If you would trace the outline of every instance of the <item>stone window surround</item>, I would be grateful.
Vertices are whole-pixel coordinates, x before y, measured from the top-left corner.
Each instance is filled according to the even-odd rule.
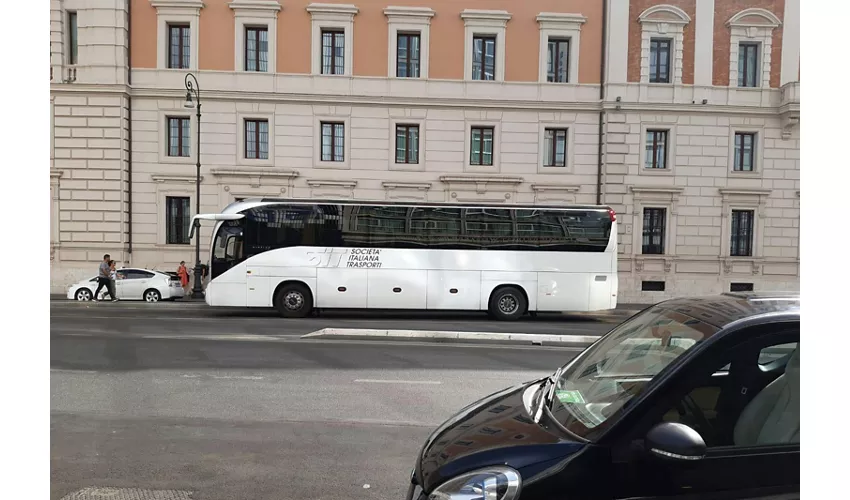
[[[631,186],[633,198],[633,207],[632,254],[639,259],[668,259],[676,256],[676,245],[677,237],[679,197],[684,190],[684,187],[662,186]],[[642,255],[643,213],[643,208],[664,208],[666,212],[665,229],[664,254],[658,255]]]
[[[274,166],[275,160],[275,114],[272,112],[237,112],[236,131],[237,129],[237,149],[235,157],[235,161],[236,165],[247,166]],[[250,159],[245,157],[245,120],[267,120],[269,132],[268,143],[268,159]]]
[[[388,26],[388,78],[397,78],[397,45],[399,33],[420,33],[420,79],[429,79],[429,64],[430,28],[431,18],[436,14],[433,9],[426,7],[410,7],[388,6],[383,12],[387,18]],[[407,79],[412,77],[403,77]]]
[[[354,17],[360,10],[353,4],[335,4],[311,3],[305,8],[311,15],[312,34],[311,51],[311,74],[331,77],[338,76],[351,76],[353,72],[353,41]],[[322,64],[322,29],[343,29],[345,42],[344,57],[344,68],[343,75],[325,75],[321,74]]]
[[[537,172],[541,174],[568,174],[573,172],[574,164],[575,130],[576,125],[574,121],[549,121],[541,120],[539,123],[538,151]],[[544,165],[546,150],[546,146],[545,133],[546,129],[567,129],[565,167],[546,166]]]
[[[638,173],[641,175],[654,176],[671,176],[675,175],[676,159],[677,130],[677,123],[673,121],[645,121],[640,124]],[[651,169],[645,167],[646,153],[646,134],[649,129],[656,130],[668,130],[667,143],[667,156],[665,169]]]
[[[739,260],[750,261],[761,258],[763,254],[764,224],[766,208],[766,202],[771,190],[765,189],[721,188],[719,190],[722,197],[722,211],[721,215],[722,221],[721,242],[720,257],[731,261]],[[753,210],[755,214],[753,232],[753,256],[731,256],[731,214],[733,210]]]
[[[466,9],[459,15],[464,21],[464,80],[477,82],[481,80],[472,80],[473,46],[473,36],[478,35],[491,35],[496,37],[495,73],[493,82],[503,82],[505,78],[506,24],[512,18],[511,14],[503,10],[488,10]]]
[[[753,42],[759,44],[759,60],[762,70],[758,76],[758,85],[752,89],[770,88],[770,75],[772,63],[771,57],[772,49],[772,38],[773,30],[781,25],[780,20],[768,10],[759,8],[748,8],[732,16],[726,24],[730,29],[730,52],[729,87],[738,88],[738,66],[739,44],[743,42]],[[760,17],[763,22],[756,23],[744,21],[748,17]],[[744,90],[750,87],[739,87]]]
[[[151,5],[156,8],[157,14],[157,68],[165,70],[182,71],[197,71],[199,52],[199,23],[200,11],[204,6],[202,0],[150,0]],[[168,24],[188,24],[190,32],[190,61],[189,68],[173,69],[168,67],[167,63],[168,45]]]
[[[234,11],[235,37],[234,68],[238,71],[245,71],[245,40],[246,28],[253,27],[266,27],[268,31],[268,54],[267,73],[276,73],[277,23],[278,13],[281,9],[280,3],[276,0],[232,0],[228,5]]]
[[[314,115],[313,152],[313,164],[314,168],[349,170],[351,167],[351,118],[350,113],[347,115]],[[344,161],[340,162],[330,161],[322,161],[321,157],[322,141],[322,122],[328,122],[343,123],[344,127]]]
[[[58,170],[51,167],[49,174],[50,178],[51,211],[50,226],[50,238],[52,247],[58,246],[60,241],[60,233],[59,229],[60,219],[60,200],[59,196],[60,180],[63,174],[63,170]]]
[[[691,22],[691,18],[680,8],[666,4],[652,6],[644,11],[638,18],[641,28],[640,75],[640,83],[649,84],[650,64],[650,42],[652,38],[666,37],[672,39],[672,52],[670,72],[671,78],[669,83],[653,83],[653,85],[682,85],[684,41],[684,27]],[[679,19],[653,19],[652,16],[662,13]]]
[[[539,70],[539,83],[551,83],[547,81],[548,42],[550,38],[569,39],[569,65],[566,85],[578,83],[580,35],[582,25],[587,22],[587,18],[580,14],[540,12],[536,18],[539,25],[540,39]],[[566,84],[561,82],[550,82],[554,84]]]
[[[487,173],[492,174],[500,172],[500,155],[501,133],[501,120],[472,120],[466,119],[464,125],[465,129],[464,154],[464,173]],[[493,164],[488,166],[482,165],[473,165],[470,163],[471,157],[471,131],[473,127],[493,127]]]
[[[162,164],[196,164],[197,144],[197,120],[195,114],[191,110],[184,108],[172,108],[168,109],[163,109],[159,111],[158,127],[159,161]],[[188,157],[168,156],[168,135],[169,133],[167,120],[172,117],[177,118],[189,118],[190,124],[190,153]]]
[[[193,217],[196,205],[195,198],[195,175],[161,175],[153,174],[150,179],[155,183],[156,197],[156,217],[157,223],[156,246],[160,248],[189,248],[193,242],[186,245],[182,244],[168,244],[166,239],[167,235],[167,226],[166,211],[167,197],[185,197],[189,198],[189,203],[190,217]],[[203,176],[201,180],[203,183]]]
[[[424,118],[404,117],[390,117],[389,140],[389,170],[404,171],[424,171],[426,158],[425,140],[426,130]],[[419,126],[419,145],[418,143],[419,158],[417,164],[401,163],[396,163],[395,159],[396,149],[396,125],[415,125]]]
[[[730,127],[727,166],[728,165],[727,169],[729,176],[736,177],[762,177],[764,171],[763,167],[764,159],[765,126],[739,126],[733,125]],[[756,137],[753,171],[734,171],[735,145],[735,133],[754,133]]]

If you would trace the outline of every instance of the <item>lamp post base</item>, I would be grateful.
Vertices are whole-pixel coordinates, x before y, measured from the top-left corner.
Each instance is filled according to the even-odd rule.
[[[203,271],[201,265],[197,264],[193,270],[194,274],[194,285],[192,290],[190,300],[205,300],[205,292],[204,292],[201,280]]]

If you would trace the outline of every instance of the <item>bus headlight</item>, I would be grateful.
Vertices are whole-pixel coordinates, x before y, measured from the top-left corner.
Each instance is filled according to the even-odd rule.
[[[521,478],[518,472],[508,467],[493,467],[462,474],[440,485],[428,496],[428,500],[514,500],[518,498],[521,484]]]

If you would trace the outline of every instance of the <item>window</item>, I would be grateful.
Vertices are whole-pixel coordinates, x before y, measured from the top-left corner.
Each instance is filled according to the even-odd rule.
[[[730,256],[753,256],[753,240],[754,210],[732,210],[731,229],[731,245]]]
[[[68,43],[69,47],[68,54],[68,64],[75,65],[78,63],[78,39],[77,12],[68,12],[67,16],[68,22]]]
[[[169,39],[168,46],[168,68],[175,69],[188,69],[190,64],[190,30],[189,25],[178,25],[168,25],[168,35]]]
[[[345,62],[345,35],[343,30],[321,30],[322,40],[322,55],[321,74],[340,75],[344,74]]]
[[[670,83],[671,46],[673,42],[669,39],[657,39],[653,38],[650,42],[650,52],[649,81],[652,83]]]
[[[322,137],[321,152],[321,161],[344,162],[344,123],[321,122]]]
[[[268,159],[269,149],[269,124],[267,120],[259,120],[251,119],[245,121],[245,159]]]
[[[268,72],[268,27],[247,27],[245,34],[245,71]]]
[[[470,165],[483,166],[493,166],[493,153],[494,127],[472,127],[471,132]]]
[[[667,169],[667,148],[668,130],[647,130],[646,134],[645,155],[645,168],[654,169]]]
[[[176,157],[190,157],[190,117],[167,117],[167,156]]]
[[[554,82],[565,83],[569,81],[569,39],[550,39],[548,43],[547,66],[547,82]]]
[[[758,362],[761,365],[766,365],[780,359],[788,357],[794,353],[794,351],[798,349],[799,343],[797,342],[790,342],[792,343],[787,343],[770,346],[763,348],[760,352]]]
[[[166,244],[189,244],[189,239],[188,234],[190,226],[190,197],[166,197]]]
[[[396,163],[419,164],[419,125],[396,125]]]
[[[567,135],[568,129],[552,129],[546,128],[544,138],[545,142],[544,159],[544,166],[549,167],[565,167],[566,163]]]
[[[754,291],[754,283],[736,283],[734,282],[730,284],[730,292],[750,292]]]
[[[758,83],[758,58],[759,43],[740,43],[738,57],[738,87],[757,87]]]
[[[666,287],[666,283],[663,281],[642,281],[642,286],[641,291],[657,292],[661,292],[665,291]]]
[[[420,34],[400,33],[397,36],[397,64],[396,77],[420,78]]]
[[[659,255],[664,254],[665,226],[666,224],[666,209],[662,208],[644,208],[643,215],[642,246],[642,253],[650,255]]]
[[[733,170],[741,172],[750,172],[754,171],[755,159],[756,137],[756,133],[742,133],[736,132],[734,138],[734,163]]]
[[[496,37],[491,35],[474,35],[473,40],[472,80],[485,80],[490,81],[495,80]]]

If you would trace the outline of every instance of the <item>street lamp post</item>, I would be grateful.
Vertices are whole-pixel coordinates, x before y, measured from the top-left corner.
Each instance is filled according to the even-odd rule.
[[[201,105],[198,82],[195,76],[191,73],[187,73],[184,80],[186,91],[186,95],[185,108],[196,108],[196,114],[197,146],[195,151],[196,157],[196,215],[200,214],[201,161],[200,160],[200,139]],[[200,258],[200,221],[195,219],[194,226],[195,248],[194,283],[192,291],[192,299],[204,299],[204,292],[202,284],[202,266]]]

